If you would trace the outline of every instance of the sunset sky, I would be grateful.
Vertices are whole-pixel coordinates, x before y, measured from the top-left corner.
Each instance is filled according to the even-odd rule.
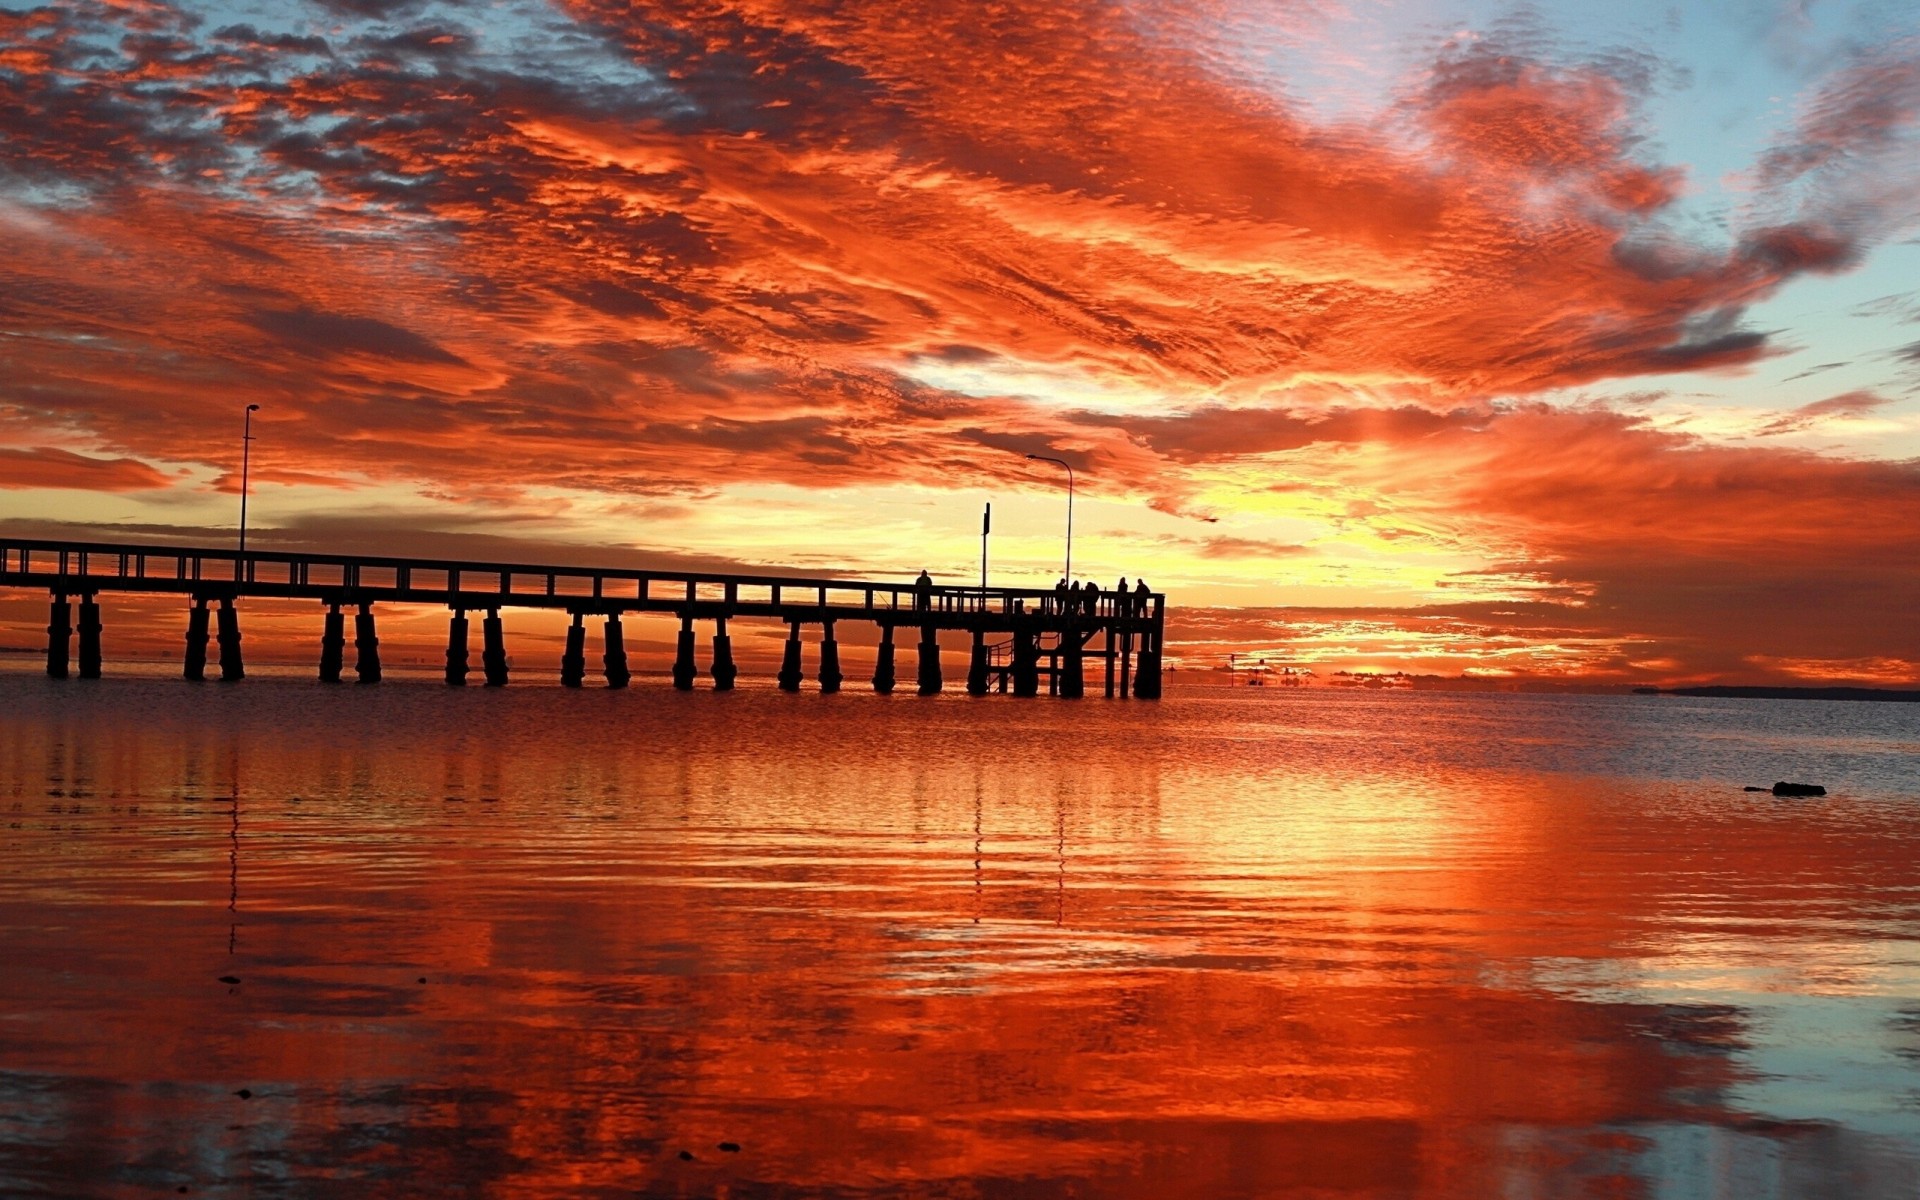
[[[257,402],[249,540],[270,547],[646,565],[697,562],[791,572],[977,578],[981,504],[994,502],[994,581],[1045,587],[1061,572],[1064,474],[1022,454],[1058,454],[1079,469],[1075,574],[1144,577],[1171,597],[1175,648],[1196,666],[1251,647],[1318,666],[1629,682],[1920,681],[1920,11],[1905,3],[1566,4],[797,0],[167,3],[133,0],[32,6],[0,0],[0,530],[228,544],[236,528],[242,409]],[[17,602],[1,640],[31,646],[45,608]]]

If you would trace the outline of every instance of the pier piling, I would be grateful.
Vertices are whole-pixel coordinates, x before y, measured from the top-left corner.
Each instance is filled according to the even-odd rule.
[[[1015,632],[1013,644],[1012,685],[1013,694],[1017,697],[1033,697],[1038,694],[1040,653],[1037,633],[1030,627],[1024,627]]]
[[[345,619],[338,601],[328,601],[328,610],[324,618],[318,674],[319,680],[324,683],[340,683],[344,662],[345,637],[344,633]]]
[[[1105,629],[1104,653],[1102,654],[1104,671],[1103,693],[1105,697],[1110,699],[1115,696],[1116,668],[1118,658],[1116,630],[1109,624]]]
[[[102,624],[98,605],[94,594],[84,594],[80,600],[78,631],[79,635],[78,676],[82,679],[100,679],[102,670],[102,651],[101,642]]]
[[[820,661],[819,680],[822,693],[829,694],[837,693],[840,689],[844,678],[840,667],[839,652],[832,619],[823,622],[823,631],[820,649]]]
[[[230,596],[222,596],[220,600],[217,616],[217,639],[219,650],[220,679],[224,682],[235,682],[244,679],[245,673],[241,648],[241,636],[235,599]]]
[[[882,639],[877,648],[877,654],[875,672],[872,678],[872,685],[876,694],[890,695],[896,687],[894,629],[892,624],[882,624],[881,629]]]
[[[48,628],[47,674],[50,678],[63,679],[68,678],[71,637],[71,608],[69,596],[57,592],[52,598]]]
[[[674,687],[679,690],[692,690],[697,674],[697,667],[695,661],[695,646],[696,636],[693,626],[693,617],[690,613],[682,615],[682,625],[677,638],[676,656],[672,673]]]
[[[497,609],[490,609],[483,621],[483,642],[482,663],[486,686],[491,687],[505,686],[508,682],[508,660],[505,648],[503,624]]]
[[[922,635],[918,648],[918,694],[923,696],[936,694],[942,691],[943,680],[940,662],[940,648],[937,637],[937,627],[929,623],[922,628]]]
[[[1152,600],[1152,616],[1140,634],[1140,648],[1134,685],[1134,696],[1139,699],[1158,700],[1162,695],[1162,631],[1164,627],[1164,600],[1156,595]]]
[[[989,690],[989,653],[983,630],[974,630],[966,689],[970,695],[979,696],[986,695]]]
[[[1063,633],[1058,655],[1059,663],[1058,694],[1064,698],[1083,698],[1085,689],[1084,676],[1084,644],[1087,634],[1078,630],[1071,629]]]
[[[449,622],[448,646],[446,651],[444,681],[449,686],[465,686],[470,672],[468,643],[469,639],[469,620],[464,609],[454,609]]]
[[[209,637],[209,616],[206,596],[195,596],[189,609],[189,617],[183,656],[183,676],[187,681],[204,681]]]
[[[777,676],[778,685],[781,690],[789,692],[799,692],[803,676],[801,634],[799,621],[790,621],[789,626],[789,636],[784,646],[782,666]]]
[[[607,616],[604,623],[604,638],[603,669],[608,688],[619,689],[627,687],[631,677],[624,642],[623,628],[620,616],[615,613]]]
[[[561,682],[564,687],[577,688],[582,686],[585,674],[585,632],[582,613],[576,610],[571,615],[571,623],[566,632],[565,645],[561,663]]]
[[[731,648],[731,639],[727,632],[727,617],[717,617],[713,639],[713,657],[711,672],[715,691],[733,690],[738,674]]]
[[[380,682],[382,674],[376,625],[371,603],[362,601],[355,619],[357,658],[355,668],[358,682],[362,684],[372,684]]]

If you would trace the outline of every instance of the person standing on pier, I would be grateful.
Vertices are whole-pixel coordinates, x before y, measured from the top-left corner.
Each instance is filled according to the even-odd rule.
[[[1113,606],[1113,616],[1117,619],[1126,617],[1131,597],[1131,589],[1126,578],[1121,576],[1115,588]]]
[[[933,583],[928,573],[923,569],[914,583],[915,603],[916,610],[920,612],[926,612],[930,610],[933,591]]]
[[[1151,591],[1143,578],[1137,580],[1134,600],[1133,613],[1134,617],[1145,617],[1150,604]]]
[[[1063,575],[1056,584],[1054,590],[1054,607],[1056,614],[1063,614],[1067,611],[1068,601],[1068,581]]]

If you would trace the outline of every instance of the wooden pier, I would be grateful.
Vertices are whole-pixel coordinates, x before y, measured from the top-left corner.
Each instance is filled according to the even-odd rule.
[[[714,690],[730,690],[738,676],[727,621],[766,617],[788,623],[779,687],[796,692],[804,684],[803,629],[819,627],[816,678],[820,692],[836,692],[843,683],[835,625],[844,621],[873,623],[881,633],[872,687],[881,694],[894,692],[896,630],[917,636],[914,687],[924,696],[944,689],[939,632],[970,633],[966,691],[1080,697],[1086,693],[1089,659],[1101,673],[1104,695],[1157,700],[1161,694],[1165,596],[1144,591],[1044,590],[762,575],[740,575],[346,555],[299,554],[190,547],[0,538],[0,587],[43,590],[52,594],[46,670],[54,678],[98,678],[103,668],[102,594],[163,593],[186,598],[184,678],[205,679],[212,640],[220,680],[244,679],[239,602],[248,597],[311,600],[323,606],[317,669],[319,680],[339,683],[347,667],[347,617],[352,615],[355,678],[373,684],[382,678],[375,606],[397,603],[443,606],[450,611],[445,681],[464,686],[470,674],[469,614],[482,614],[481,675],[488,686],[506,685],[509,673],[502,610],[515,608],[560,609],[571,615],[558,675],[565,686],[582,687],[587,676],[588,618],[601,622],[603,674],[607,687],[626,687],[632,677],[621,623],[627,613],[663,613],[681,619],[671,677],[676,688],[692,690],[701,674],[697,623],[712,623],[706,673]],[[77,632],[78,664],[70,655]]]

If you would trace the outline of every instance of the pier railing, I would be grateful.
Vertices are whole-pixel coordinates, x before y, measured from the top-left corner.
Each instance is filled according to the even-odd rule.
[[[49,673],[66,673],[71,598],[80,598],[81,676],[99,674],[100,593],[174,593],[190,598],[186,673],[193,679],[205,663],[210,604],[217,604],[222,678],[241,678],[237,601],[243,597],[314,600],[329,606],[322,642],[321,678],[337,680],[344,660],[344,606],[356,606],[356,668],[364,682],[380,678],[372,606],[382,603],[431,604],[451,608],[447,682],[465,682],[467,612],[486,613],[488,683],[506,682],[499,613],[504,608],[561,609],[574,617],[560,674],[572,685],[584,677],[584,617],[606,618],[608,682],[627,675],[619,621],[625,613],[669,613],[683,620],[675,684],[692,686],[694,620],[715,621],[715,686],[730,686],[733,668],[725,621],[746,616],[784,620],[792,627],[782,685],[798,688],[800,628],[822,626],[820,680],[827,691],[839,686],[834,623],[851,619],[881,626],[884,672],[876,672],[875,688],[890,691],[893,629],[921,628],[921,691],[940,690],[938,631],[967,630],[975,640],[968,690],[984,690],[990,674],[1019,694],[1033,694],[1044,677],[1050,691],[1077,696],[1083,658],[1105,659],[1110,693],[1158,696],[1165,599],[1159,593],[1018,588],[747,573],[684,571],[256,550],[0,537],[0,587],[46,589],[55,599],[49,630]],[[985,640],[989,634],[1012,635],[991,650]],[[1107,639],[1103,650],[1088,646],[1099,633]]]

